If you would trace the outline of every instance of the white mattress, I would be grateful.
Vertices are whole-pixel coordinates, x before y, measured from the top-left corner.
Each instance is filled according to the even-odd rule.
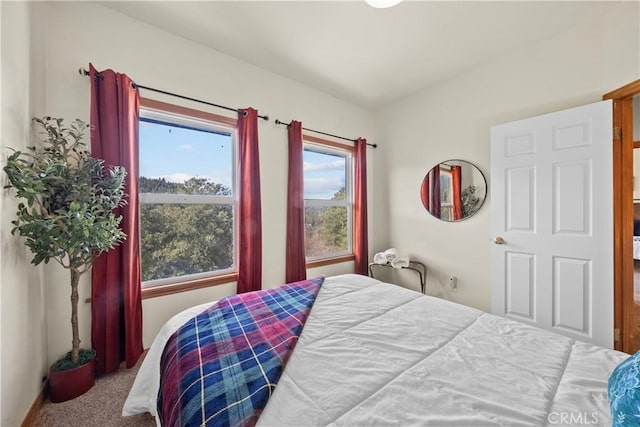
[[[573,424],[611,425],[606,388],[608,378],[614,367],[629,355],[570,339],[566,337],[362,276],[345,275],[326,278],[299,340],[273,395],[257,423],[263,426],[301,426],[424,425],[451,426],[498,425],[506,426],[521,425],[534,426],[559,424],[562,418],[573,420]],[[124,409],[124,414],[148,411],[155,414],[159,354],[155,342],[144,362]],[[153,368],[145,367],[146,363],[157,365]]]

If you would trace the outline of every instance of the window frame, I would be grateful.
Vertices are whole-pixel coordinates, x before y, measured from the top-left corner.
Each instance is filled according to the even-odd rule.
[[[444,168],[441,164],[440,173],[440,182],[441,194],[440,199],[441,219],[449,221],[453,221],[453,206],[452,195],[453,183],[451,167],[450,168],[447,164]],[[443,188],[446,187],[442,185],[442,180],[443,176],[447,182],[446,188],[448,197],[448,201],[443,200]],[[442,218],[442,208],[447,208],[449,213],[449,214],[446,218]]]
[[[197,130],[198,128],[230,135],[232,146],[232,196],[172,194],[146,193],[139,193],[139,208],[144,204],[201,204],[230,205],[233,212],[233,257],[232,266],[228,269],[197,273],[167,278],[150,280],[141,282],[142,294],[143,299],[213,286],[237,281],[237,272],[239,233],[238,214],[239,208],[238,175],[238,136],[237,119],[154,100],[140,98],[140,104],[139,123],[145,118],[160,120],[164,122],[186,125],[191,125]]]
[[[304,208],[308,207],[308,202],[311,202],[310,206],[330,207],[339,206],[345,206],[347,210],[347,231],[348,247],[346,251],[336,252],[322,255],[310,256],[305,255],[306,267],[311,268],[332,264],[355,260],[355,255],[353,251],[354,233],[353,225],[354,217],[355,147],[306,134],[303,134],[303,152],[309,147],[311,151],[331,155],[346,155],[347,160],[345,166],[346,170],[345,177],[347,181],[345,184],[345,201],[318,199],[308,199],[304,198]]]

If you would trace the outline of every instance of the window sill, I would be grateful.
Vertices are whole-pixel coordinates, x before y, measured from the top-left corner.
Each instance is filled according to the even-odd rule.
[[[142,289],[141,298],[146,299],[183,292],[208,287],[215,286],[237,281],[237,273],[234,273],[203,278],[179,282],[170,284],[145,288]]]
[[[204,278],[186,281],[165,285],[143,288],[141,294],[141,299],[147,299],[209,287],[215,286],[237,281],[237,273],[233,273],[223,275]],[[306,269],[347,262],[355,260],[355,254],[341,256],[310,261],[306,263]],[[92,302],[88,298],[87,303]]]
[[[346,262],[353,261],[356,259],[354,253],[349,255],[345,255],[331,258],[327,258],[316,260],[306,262],[306,268],[313,268],[328,265]]]

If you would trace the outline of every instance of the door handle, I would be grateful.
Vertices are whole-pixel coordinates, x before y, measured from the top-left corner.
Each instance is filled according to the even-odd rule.
[[[500,245],[504,244],[505,243],[504,239],[500,236],[498,236],[494,239],[494,243]]]

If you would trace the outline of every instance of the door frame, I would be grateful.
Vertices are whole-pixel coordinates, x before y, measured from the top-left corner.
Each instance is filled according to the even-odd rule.
[[[633,327],[634,316],[633,273],[634,269],[633,252],[633,150],[634,146],[633,133],[632,100],[633,96],[640,93],[640,79],[603,95],[603,100],[611,99],[613,103],[613,191],[614,261],[614,348],[628,353],[632,352],[630,338]]]

